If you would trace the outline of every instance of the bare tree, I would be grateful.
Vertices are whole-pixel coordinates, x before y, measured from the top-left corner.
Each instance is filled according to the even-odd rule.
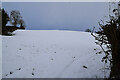
[[[19,11],[15,10],[13,10],[12,12],[11,10],[10,19],[11,24],[13,24],[16,28],[19,23],[19,19],[20,21],[22,17],[21,16]]]
[[[106,64],[109,60],[110,62],[110,66],[111,70],[109,79],[111,80],[112,79],[119,78],[120,80],[120,27],[119,23],[120,25],[120,21],[119,18],[120,20],[120,15],[118,14],[119,10],[120,9],[113,9],[113,11],[114,15],[110,16],[112,15],[109,15],[110,20],[105,22],[107,22],[105,25],[102,20],[102,23],[99,23],[100,26],[99,31],[95,32],[98,34],[93,34],[92,32],[92,34],[95,38],[97,40],[96,44],[100,46],[102,50],[103,51],[97,52],[100,53],[104,52],[105,54],[105,55],[102,60],[103,62],[104,60]]]
[[[21,19],[19,21],[20,29],[25,29],[25,25],[26,26],[24,21]]]

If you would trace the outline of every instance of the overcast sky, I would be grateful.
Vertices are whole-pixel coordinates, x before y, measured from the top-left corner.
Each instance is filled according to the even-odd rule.
[[[50,29],[63,29],[78,30],[82,30],[82,31],[88,28],[93,29],[91,28],[96,27],[98,26],[98,22],[102,19],[104,19],[104,16],[108,15],[108,2],[4,2],[2,5],[2,6],[8,13],[9,15],[11,10],[19,10],[26,24],[26,28],[29,29],[33,30]]]

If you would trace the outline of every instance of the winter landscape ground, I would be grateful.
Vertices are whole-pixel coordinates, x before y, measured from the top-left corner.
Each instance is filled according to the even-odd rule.
[[[77,31],[71,31],[53,30],[18,30],[13,33],[16,35],[12,36],[2,36],[2,77],[5,78],[104,78],[104,77],[109,75],[109,71],[105,69],[105,66],[103,62],[101,62],[102,57],[105,55],[101,54],[101,55],[94,54],[98,51],[97,50],[100,50],[99,46],[96,45],[95,42],[94,38],[92,37],[90,33]],[[94,49],[98,48],[95,51]]]

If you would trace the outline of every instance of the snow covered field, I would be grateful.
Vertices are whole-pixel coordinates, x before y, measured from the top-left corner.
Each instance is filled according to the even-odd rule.
[[[3,39],[2,44],[3,44],[2,47],[3,52],[2,57],[2,77],[5,78],[104,78],[105,75],[108,75],[108,73],[104,72],[104,63],[100,61],[103,56],[103,53],[102,55],[98,55],[94,54],[98,51],[94,50],[94,48],[100,48],[93,42],[95,42],[94,38],[90,35],[91,34],[86,32],[70,31],[48,30],[18,30],[14,32],[16,34],[13,36],[3,36],[2,39]]]

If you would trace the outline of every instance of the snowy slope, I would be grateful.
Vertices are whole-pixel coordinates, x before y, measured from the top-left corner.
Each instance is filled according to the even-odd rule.
[[[16,30],[14,36],[3,36],[3,54],[2,56],[3,60],[2,77],[5,78],[97,78],[104,78],[105,75],[108,75],[108,73],[104,72],[104,63],[100,61],[103,55],[97,55],[94,53],[98,52],[93,49],[96,48],[100,49],[99,48],[94,42],[95,42],[94,38],[90,35],[90,33],[74,31],[68,31],[50,30]]]

